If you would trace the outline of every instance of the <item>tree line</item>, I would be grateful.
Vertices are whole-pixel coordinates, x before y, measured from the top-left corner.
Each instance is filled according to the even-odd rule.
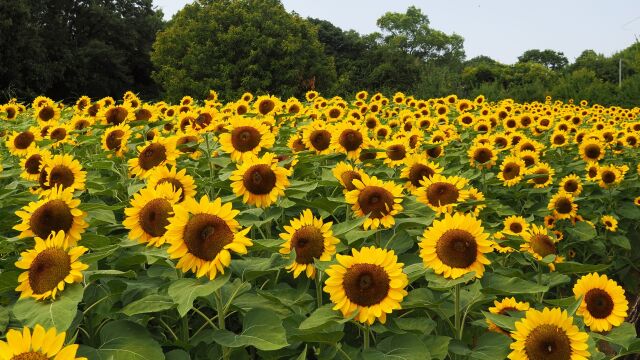
[[[636,43],[608,57],[587,49],[572,63],[563,53],[547,49],[529,49],[512,65],[502,64],[486,56],[466,59],[463,37],[456,34],[447,34],[432,27],[426,14],[412,6],[402,13],[387,13],[377,20],[378,31],[371,34],[360,34],[352,30],[346,31],[325,20],[306,18],[287,12],[279,0],[201,0],[188,4],[167,22],[151,0],[0,0],[0,51],[0,100],[10,97],[27,98],[42,94],[58,99],[69,99],[84,95],[92,97],[116,96],[130,89],[140,93],[143,98],[175,100],[186,94],[202,98],[211,89],[216,89],[225,100],[235,99],[244,92],[270,93],[285,97],[300,96],[311,88],[328,95],[350,96],[362,89],[390,92],[401,91],[423,98],[442,96],[453,93],[468,97],[483,94],[492,99],[509,97],[521,102],[544,99],[547,94],[560,99],[586,100],[606,105],[636,106],[640,104],[640,44]]]

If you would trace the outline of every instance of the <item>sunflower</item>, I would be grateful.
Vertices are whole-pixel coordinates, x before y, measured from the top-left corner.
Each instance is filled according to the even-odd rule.
[[[561,179],[560,184],[560,189],[574,196],[579,196],[583,189],[582,183],[580,177],[574,174],[570,174]]]
[[[603,215],[601,219],[602,223],[604,224],[606,229],[612,232],[616,232],[618,227],[618,221],[613,216],[609,215]]]
[[[371,246],[360,249],[352,249],[352,255],[336,255],[338,263],[333,265],[325,271],[329,276],[325,283],[323,290],[330,295],[330,299],[335,305],[332,309],[340,310],[344,317],[350,317],[356,312],[355,319],[362,323],[373,324],[377,318],[381,323],[385,323],[387,314],[391,314],[393,310],[401,309],[401,303],[404,297],[408,295],[405,289],[409,283],[408,277],[403,271],[403,264],[397,262],[397,257],[393,250],[389,251]]]
[[[54,299],[58,293],[64,290],[65,284],[71,284],[80,282],[84,279],[81,272],[89,267],[77,259],[89,249],[82,246],[75,246],[71,247],[66,239],[64,231],[51,233],[45,240],[39,237],[35,237],[35,244],[34,248],[21,253],[21,258],[14,264],[17,268],[27,270],[19,275],[18,280],[19,284],[15,291],[21,292],[20,298],[32,297],[39,300],[50,298]]]
[[[196,186],[193,177],[187,174],[186,169],[178,171],[176,167],[158,166],[152,170],[147,178],[147,186],[151,188],[157,188],[164,183],[168,183],[172,185],[174,190],[179,193],[178,204],[188,198],[196,196]]]
[[[63,347],[66,336],[65,332],[58,333],[54,327],[45,330],[41,325],[36,324],[32,332],[28,327],[24,327],[22,331],[14,329],[10,329],[6,334],[6,341],[0,341],[0,359],[5,360],[45,360],[49,359],[60,360],[87,360],[87,358],[81,357],[76,357],[76,351],[80,345],[74,344]]]
[[[72,191],[85,189],[86,173],[82,168],[82,166],[78,160],[74,159],[72,155],[67,154],[65,155],[57,155],[48,158],[44,158],[42,163],[41,170],[45,172],[46,176],[44,183],[45,188],[52,188],[56,186],[60,186],[65,189],[69,187]]]
[[[56,148],[64,144],[76,144],[71,134],[72,128],[67,124],[58,124],[51,126],[48,135],[49,138],[52,142],[51,147]]]
[[[37,147],[36,142],[38,140],[40,140],[39,131],[37,131],[37,128],[32,128],[26,131],[18,132],[14,132],[10,135],[6,141],[6,146],[10,153],[17,156],[23,156],[33,149]]]
[[[569,137],[566,132],[562,131],[555,131],[552,135],[550,140],[551,146],[551,148],[557,148],[562,147],[568,144],[569,138]]]
[[[38,181],[40,174],[41,165],[47,161],[51,158],[51,154],[48,150],[35,147],[30,149],[20,161],[20,165],[22,169],[21,177],[27,180]]]
[[[300,218],[296,218],[291,221],[289,226],[284,226],[285,233],[281,233],[279,237],[286,241],[281,245],[280,253],[286,255],[290,254],[292,250],[295,250],[295,261],[286,268],[292,273],[295,279],[304,271],[308,278],[313,278],[316,273],[316,269],[314,265],[314,260],[325,261],[330,261],[336,252],[336,245],[340,242],[333,234],[331,228],[332,222],[325,222],[320,218],[314,218],[311,209],[305,209]]]
[[[333,168],[332,172],[334,176],[339,182],[343,187],[343,193],[346,195],[347,192],[357,189],[353,183],[354,180],[362,180],[364,174],[364,171],[345,162],[340,162]]]
[[[470,187],[466,192],[467,197],[466,200],[467,202],[472,201],[471,208],[471,212],[477,217],[479,216],[481,211],[486,207],[484,194],[474,187]]]
[[[44,197],[37,201],[31,202],[20,210],[16,211],[16,215],[21,218],[22,222],[14,226],[13,229],[20,231],[19,238],[23,238],[36,236],[45,239],[52,233],[60,231],[64,232],[70,244],[74,244],[80,239],[82,234],[89,225],[84,221],[86,213],[77,208],[81,201],[73,198],[73,190],[69,188],[64,189],[58,186],[43,193]]]
[[[531,175],[536,176],[529,180],[528,183],[534,184],[534,188],[543,188],[548,186],[552,184],[553,180],[553,175],[555,175],[555,171],[548,163],[539,162],[531,168],[526,171],[527,175]]]
[[[518,153],[518,157],[524,162],[526,167],[530,167],[538,163],[539,161],[540,156],[538,153],[528,150],[526,150]]]
[[[484,168],[488,169],[495,165],[497,158],[496,152],[491,144],[474,144],[468,151],[468,156],[470,161],[470,165],[481,169]]]
[[[613,280],[608,279],[606,275],[598,275],[596,272],[582,276],[573,287],[573,292],[576,299],[582,297],[582,301],[576,312],[577,316],[582,316],[586,325],[589,326],[591,331],[598,332],[603,332],[610,331],[612,327],[618,326],[622,324],[627,316],[628,302],[626,298],[624,289]]]
[[[231,187],[236,196],[242,196],[244,203],[261,207],[267,207],[276,202],[279,197],[284,195],[284,190],[289,184],[288,176],[292,173],[283,167],[278,166],[278,162],[275,154],[271,153],[266,153],[260,158],[254,158],[237,165],[237,169],[233,172],[230,178],[232,182]]]
[[[112,126],[106,129],[102,137],[102,149],[109,152],[114,152],[117,157],[122,157],[124,153],[127,149],[127,142],[131,135],[131,130],[128,124],[121,124],[120,125]]]
[[[323,121],[315,120],[303,129],[302,140],[307,148],[314,151],[318,154],[328,154],[331,150],[332,134],[331,130]]]
[[[89,133],[91,132],[87,130],[93,125],[93,119],[85,116],[75,116],[71,119],[71,123],[70,127],[73,131],[77,131],[86,133],[87,134],[91,134]]]
[[[129,234],[129,238],[148,245],[159,247],[167,241],[164,237],[166,231],[166,227],[169,223],[169,219],[173,214],[173,206],[180,200],[181,190],[174,188],[172,184],[166,182],[154,187],[147,187],[142,189],[134,195],[130,202],[131,207],[124,209],[126,217],[123,221],[124,227],[130,230]]]
[[[199,150],[199,145],[202,141],[200,134],[195,130],[191,128],[188,128],[185,133],[181,131],[176,134],[175,137],[176,148],[180,154],[186,154],[192,159],[196,160],[202,155],[202,151]]]
[[[499,301],[494,299],[494,306],[489,308],[489,312],[493,314],[509,316],[509,312],[521,312],[529,310],[530,306],[529,302],[519,302],[513,297],[509,298],[505,298]],[[508,332],[498,326],[488,319],[487,318],[488,329],[495,332],[502,333],[508,336]]]
[[[504,225],[503,232],[507,234],[520,235],[524,231],[528,230],[529,226],[528,222],[524,217],[520,216],[514,216],[507,217],[504,221]]]
[[[275,141],[275,136],[270,130],[268,126],[250,118],[235,117],[231,119],[229,126],[227,126],[228,132],[220,135],[220,141],[221,147],[224,152],[229,153],[232,160],[238,162],[242,162],[253,156],[258,155],[262,149],[268,149],[272,147]]]
[[[601,141],[596,139],[591,138],[589,139],[585,139],[579,146],[579,152],[582,158],[585,162],[594,161],[598,161],[602,159],[605,155],[606,151]]]
[[[516,156],[510,155],[505,158],[502,163],[500,167],[500,172],[497,177],[502,180],[504,185],[510,187],[518,183],[522,180],[523,175],[525,171],[525,164],[523,160]]]
[[[590,181],[595,181],[598,179],[599,171],[599,166],[598,162],[594,161],[588,161],[585,167],[586,175],[586,179]]]
[[[381,225],[386,228],[389,228],[395,224],[394,216],[403,210],[401,205],[402,199],[402,187],[392,182],[385,182],[374,176],[371,177],[366,174],[362,174],[362,179],[357,179],[351,180],[356,189],[350,191],[345,194],[345,199],[347,203],[352,205],[352,209],[355,214],[360,217],[367,217],[363,224],[365,230],[370,228],[377,229]]]
[[[119,125],[125,122],[134,120],[135,118],[134,110],[130,106],[124,105],[118,105],[113,104],[109,105],[106,105],[102,107],[97,115],[98,118],[100,118],[102,123],[106,125]]]
[[[440,174],[434,174],[433,176],[420,180],[420,187],[413,191],[416,196],[418,201],[428,206],[438,214],[447,213],[451,213],[456,206],[468,197],[467,191],[463,190],[469,181],[465,178],[454,176],[447,177]]]
[[[493,252],[492,242],[488,240],[489,234],[485,233],[480,220],[469,214],[456,213],[452,215],[447,213],[442,220],[435,220],[431,226],[425,230],[419,243],[420,251],[420,256],[423,260],[425,266],[432,269],[436,273],[448,278],[456,279],[470,272],[475,272],[475,278],[482,278],[484,271],[484,265],[491,264],[484,254]]]
[[[362,149],[368,147],[369,141],[366,128],[360,125],[354,125],[348,122],[341,122],[332,129],[333,133],[331,137],[331,145],[336,153],[343,153],[347,155],[347,159],[356,160],[359,156]]]
[[[40,125],[57,122],[60,118],[61,114],[61,109],[51,102],[41,107],[36,109],[34,114],[36,119]]]
[[[297,153],[305,150],[306,148],[304,143],[302,140],[302,135],[298,133],[294,133],[289,139],[287,143],[288,148],[294,153]]]
[[[532,224],[529,228],[521,233],[521,236],[525,242],[521,245],[520,250],[530,253],[535,259],[540,260],[549,255],[557,255],[557,238],[553,237],[549,235],[546,228],[535,224]],[[556,256],[554,262],[549,264],[549,268],[554,272],[555,268],[555,264],[563,261],[562,257]]]
[[[512,332],[511,336],[515,340],[510,346],[512,351],[507,357],[512,360],[539,360],[543,359],[554,360],[587,360],[590,356],[587,343],[588,334],[580,330],[573,322],[573,318],[568,315],[567,311],[556,308],[545,308],[541,311],[530,309],[526,312],[525,318],[515,323],[516,330]]]
[[[639,196],[635,198],[634,198],[633,202],[636,206],[640,206],[640,196]]]
[[[548,210],[553,210],[553,215],[558,219],[568,219],[577,215],[578,205],[574,203],[574,196],[561,190],[552,197],[548,204]]]
[[[255,110],[260,114],[264,116],[266,115],[275,114],[281,107],[281,103],[279,99],[273,96],[263,95],[264,96],[259,96],[256,100],[254,104]]]
[[[423,154],[419,154],[412,154],[406,157],[404,163],[404,167],[399,175],[403,180],[407,180],[405,186],[409,191],[413,191],[422,186],[420,183],[423,179],[431,177],[442,172],[442,168],[438,164],[428,161],[427,157]]]
[[[598,167],[598,173],[597,178],[599,186],[605,189],[608,189],[621,183],[627,170],[623,167],[618,167],[614,165],[605,165]]]
[[[386,151],[382,152],[378,152],[378,158],[384,159],[384,164],[392,168],[402,165],[407,157],[412,153],[412,150],[408,143],[407,139],[402,138],[400,139],[394,139],[383,143],[381,147]]]
[[[18,115],[20,114],[20,110],[18,106],[15,104],[7,104],[3,105],[0,105],[0,114],[4,120],[6,120],[10,121],[15,120]]]
[[[137,149],[139,153],[138,157],[128,160],[129,170],[131,174],[144,178],[148,176],[149,171],[158,166],[167,165],[175,165],[175,160],[177,156],[175,141],[173,138],[165,138],[158,136],[152,140],[147,142],[143,145],[138,146]]]
[[[188,198],[182,203],[174,206],[174,216],[169,219],[169,223],[166,228],[165,238],[170,245],[168,252],[171,259],[180,259],[176,266],[184,272],[193,271],[198,278],[207,275],[212,281],[218,273],[224,274],[224,269],[230,265],[232,251],[238,254],[247,254],[247,247],[254,245],[246,235],[251,228],[241,230],[238,222],[234,219],[240,211],[232,209],[231,203],[222,204],[221,198],[217,198],[212,202],[206,195],[201,198],[199,202],[192,198]]]

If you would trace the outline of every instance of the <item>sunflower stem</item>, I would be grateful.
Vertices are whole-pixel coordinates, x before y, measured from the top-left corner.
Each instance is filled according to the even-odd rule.
[[[316,272],[315,276],[316,296],[317,304],[317,308],[323,307],[322,306],[322,302],[323,304],[322,297],[322,286],[321,288],[322,282],[322,272],[318,269],[316,267],[315,272]]]
[[[481,168],[481,176],[482,188],[482,192],[485,197],[487,197],[487,192],[485,176],[485,168],[483,165]]]
[[[462,338],[461,324],[460,301],[460,284],[456,284],[454,288],[454,311],[455,311],[454,315],[455,333],[455,338],[459,340]]]
[[[381,230],[379,230],[376,232],[375,243],[376,247],[380,247],[381,241]]]
[[[183,342],[187,343],[189,342],[189,327],[188,318],[185,314],[180,320],[181,338]]]
[[[211,159],[212,156],[210,144],[210,134],[211,133],[207,132],[205,133],[207,152],[207,158],[210,176],[210,177],[213,182],[214,177],[213,172],[214,174],[213,165]]]
[[[363,346],[364,350],[365,350],[369,349],[370,343],[370,325],[368,324],[367,323],[364,327],[364,333]]]
[[[225,307],[223,303],[220,288],[215,293],[215,298],[217,310],[218,322],[218,326],[220,330],[225,330]],[[230,353],[229,348],[225,347],[226,346],[221,346],[222,352],[222,359],[227,360],[230,358]]]

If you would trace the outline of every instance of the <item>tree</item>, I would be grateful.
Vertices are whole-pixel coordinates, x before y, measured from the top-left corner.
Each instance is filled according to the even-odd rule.
[[[464,39],[460,36],[456,34],[448,35],[441,31],[433,29],[429,26],[430,23],[427,15],[423,14],[422,11],[414,6],[410,6],[404,14],[388,12],[377,20],[377,25],[382,31],[383,40],[387,44],[401,49],[407,53],[418,57],[428,62],[433,61],[450,64],[463,61],[465,56],[463,45]]]
[[[295,14],[289,14],[278,0],[205,0],[189,4],[175,15],[166,28],[158,34],[151,57],[158,70],[152,76],[163,87],[169,100],[175,100],[184,95],[203,97],[209,89],[216,89],[225,99],[233,99],[245,91],[260,93],[273,93],[284,97],[303,94],[310,89],[310,82],[319,90],[329,89],[335,80],[335,69],[331,60],[325,53],[314,26]]]
[[[162,12],[154,8],[151,0],[15,0],[0,2],[0,47],[7,56],[0,57],[0,89],[8,95],[28,97],[44,94],[57,99],[72,98],[85,94],[94,97],[120,94],[130,88],[151,96],[157,94],[150,76],[151,68],[149,53],[155,34],[162,26]]]
[[[557,52],[553,50],[547,49],[542,51],[537,49],[533,49],[525,51],[519,58],[518,56],[518,61],[521,63],[531,62],[541,64],[552,70],[560,70],[564,68],[569,64],[568,60],[565,55],[561,52]]]

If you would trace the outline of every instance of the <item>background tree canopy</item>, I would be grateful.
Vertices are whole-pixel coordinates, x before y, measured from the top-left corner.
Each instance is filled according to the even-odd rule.
[[[281,96],[301,96],[309,89],[316,89],[327,95],[349,96],[362,89],[372,89],[388,92],[402,91],[420,97],[438,97],[453,93],[468,97],[484,94],[493,99],[509,97],[521,102],[539,100],[549,95],[565,100],[582,99],[607,105],[640,106],[640,44],[636,43],[609,57],[586,49],[572,64],[563,53],[548,49],[526,50],[513,65],[502,64],[484,55],[466,60],[463,37],[432,28],[427,14],[413,6],[400,13],[388,12],[378,19],[379,32],[364,34],[343,30],[325,20],[301,17],[285,10],[279,0],[200,0],[186,6],[167,23],[162,22],[162,13],[153,7],[152,0],[16,0],[0,2],[0,50],[0,101],[13,96],[25,98],[43,94],[59,99],[72,98],[85,94],[92,97],[117,96],[130,88],[148,99],[162,97],[174,100],[184,95],[201,97],[210,89],[218,90],[223,98],[231,99],[246,91],[277,94]],[[622,83],[618,82],[618,67],[622,60]]]

